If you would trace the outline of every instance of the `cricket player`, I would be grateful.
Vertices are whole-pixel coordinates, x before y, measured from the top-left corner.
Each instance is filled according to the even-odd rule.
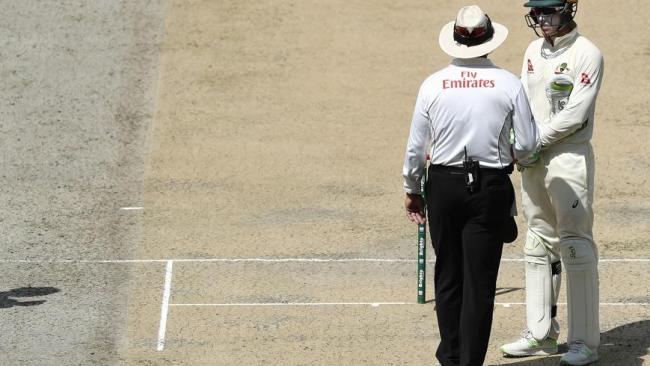
[[[524,55],[521,79],[527,93],[535,120],[539,123],[540,141],[538,152],[518,163],[522,173],[522,203],[528,226],[528,232],[524,247],[526,283],[527,328],[518,341],[500,347],[505,356],[551,355],[558,352],[557,341],[560,329],[556,318],[556,307],[560,286],[562,263],[566,271],[568,312],[568,352],[561,357],[560,365],[585,365],[598,360],[599,332],[599,284],[597,268],[598,255],[592,232],[593,219],[594,157],[590,140],[593,134],[596,100],[603,76],[603,56],[595,45],[579,33],[574,18],[577,11],[577,0],[530,0],[523,5],[531,9],[525,17],[528,24],[540,38],[530,44]]]

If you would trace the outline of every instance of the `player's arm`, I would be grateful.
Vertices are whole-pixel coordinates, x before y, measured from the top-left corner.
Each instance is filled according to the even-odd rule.
[[[527,81],[528,81],[528,60],[530,60],[529,54],[531,46],[529,44],[529,46],[525,53],[523,58],[522,67],[520,75],[520,80],[523,86],[524,90],[524,91],[527,95],[529,92]]]
[[[552,145],[583,127],[585,123],[591,123],[594,121],[588,121],[589,116],[600,88],[603,74],[603,57],[599,50],[593,49],[583,53],[577,63],[576,78],[567,105],[546,124],[540,125],[540,140],[543,148]]]

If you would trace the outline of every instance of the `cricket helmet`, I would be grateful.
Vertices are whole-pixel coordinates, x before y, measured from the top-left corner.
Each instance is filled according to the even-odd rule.
[[[528,14],[524,15],[528,27],[532,28],[537,35],[541,37],[543,35],[540,30],[542,24],[547,24],[556,27],[556,32],[570,24],[573,20],[577,12],[578,0],[529,0],[523,6],[531,8]]]

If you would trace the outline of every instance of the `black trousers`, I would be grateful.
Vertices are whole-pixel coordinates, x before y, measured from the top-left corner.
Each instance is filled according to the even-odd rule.
[[[431,240],[436,257],[434,281],[436,309],[441,341],[436,353],[437,358],[443,366],[457,365],[470,366],[482,365],[486,354],[491,328],[497,277],[503,245],[506,240],[503,228],[509,224],[511,207],[514,202],[514,191],[509,177],[505,172],[481,171],[480,188],[472,194],[465,188],[464,175],[459,172],[443,171],[431,165],[426,190]]]

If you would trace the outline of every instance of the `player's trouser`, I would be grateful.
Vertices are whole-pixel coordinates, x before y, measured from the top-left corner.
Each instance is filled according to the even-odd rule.
[[[593,219],[592,205],[594,188],[594,158],[590,143],[576,144],[564,143],[544,150],[538,163],[522,172],[522,203],[529,230],[524,247],[526,271],[527,324],[536,339],[542,339],[548,336],[557,338],[559,324],[553,319],[560,285],[560,259],[564,266],[567,282],[568,341],[581,340],[594,350],[599,344],[599,283],[597,269],[598,256],[592,233]]]
[[[510,217],[510,211],[514,198],[514,191],[508,175],[502,172],[481,173],[481,190],[471,194],[465,189],[464,174],[430,166],[427,185],[428,216],[431,239],[436,257],[434,277],[436,311],[441,340],[435,355],[443,366],[460,365],[466,366],[482,365],[486,354],[491,328],[497,277],[503,245],[503,226]]]

